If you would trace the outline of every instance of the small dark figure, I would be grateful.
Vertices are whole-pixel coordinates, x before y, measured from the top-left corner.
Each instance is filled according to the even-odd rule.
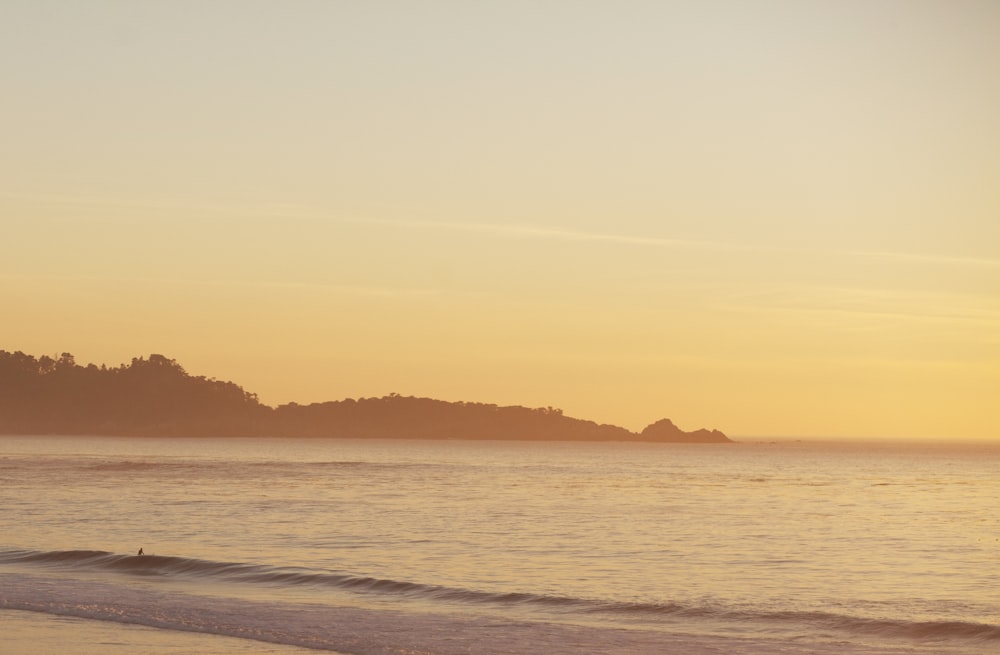
[[[138,552],[138,556],[143,556],[144,554],[143,549],[141,546]]]

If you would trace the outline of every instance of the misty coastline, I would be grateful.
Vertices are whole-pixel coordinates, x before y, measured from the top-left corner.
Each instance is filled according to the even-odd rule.
[[[36,357],[20,352],[0,351],[0,434],[39,435],[82,435],[182,437],[295,437],[563,441],[623,441],[661,443],[732,443],[719,429],[682,430],[666,417],[637,432],[618,426],[570,417],[555,407],[533,408],[472,402],[454,402],[394,394],[377,398],[348,399],[301,405],[294,402],[271,407],[235,383],[190,374],[177,362],[157,353],[116,367],[77,364],[72,354]]]

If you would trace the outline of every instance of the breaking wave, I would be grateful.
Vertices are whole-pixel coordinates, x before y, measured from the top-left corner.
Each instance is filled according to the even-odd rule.
[[[877,637],[910,639],[923,641],[959,639],[980,642],[1000,642],[1000,625],[955,621],[917,621],[859,617],[819,611],[760,611],[728,608],[709,604],[693,605],[670,603],[619,602],[519,592],[495,592],[465,589],[408,581],[402,581],[299,567],[285,567],[248,563],[220,562],[184,557],[149,555],[139,556],[88,550],[53,551],[8,550],[0,552],[0,564],[20,564],[44,567],[67,568],[151,577],[172,577],[269,586],[330,588],[385,597],[515,607],[524,607],[587,615],[624,615],[640,618],[667,618],[764,624],[809,626],[815,629],[840,631]]]

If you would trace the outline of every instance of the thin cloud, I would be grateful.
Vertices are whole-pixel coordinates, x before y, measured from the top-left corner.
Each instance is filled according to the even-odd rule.
[[[268,289],[277,290],[293,290],[330,293],[345,295],[376,297],[427,297],[454,293],[443,289],[431,288],[415,288],[335,284],[321,282],[232,280],[164,277],[151,277],[83,275],[54,275],[26,273],[0,275],[0,280],[12,282],[27,282],[91,284],[106,284],[147,287],[223,288],[254,290]]]
[[[772,313],[776,311],[817,316],[862,316],[924,321],[973,322],[1000,325],[1000,306],[991,297],[983,295],[906,292],[901,290],[818,286],[810,287],[796,286],[784,290],[757,294],[745,294],[734,297],[722,307],[728,310]]]
[[[917,263],[953,265],[986,268],[1000,268],[1000,259],[992,259],[979,257],[955,256],[920,253],[905,253],[882,251],[852,251],[847,254],[856,256]]]
[[[464,232],[514,238],[537,239],[582,242],[593,242],[615,244],[692,249],[742,250],[758,250],[755,246],[701,240],[640,236],[539,227],[521,224],[469,223],[438,221],[407,221],[403,220],[351,218],[342,220],[352,222],[415,229]]]
[[[730,251],[776,251],[784,249],[760,244],[741,244],[708,240],[649,236],[586,231],[520,224],[392,219],[357,216],[332,216],[315,208],[291,203],[255,204],[251,206],[236,204],[179,202],[167,199],[154,202],[125,198],[111,198],[73,194],[24,194],[0,189],[0,199],[13,199],[69,206],[141,211],[146,212],[137,216],[115,214],[114,219],[102,218],[108,220],[141,223],[148,220],[148,212],[171,212],[171,221],[176,222],[186,217],[196,216],[198,220],[223,220],[233,222],[252,220],[299,221],[315,224],[335,222],[362,225],[374,225],[410,229],[461,232],[500,237],[571,242],[584,242],[679,249]]]
[[[346,295],[377,297],[394,297],[409,296],[425,297],[443,295],[448,292],[441,289],[427,288],[410,288],[328,284],[322,283],[296,282],[269,282],[257,284],[248,282],[239,284],[243,286],[257,288],[305,290],[306,291],[320,291]],[[233,285],[237,283],[221,283]]]

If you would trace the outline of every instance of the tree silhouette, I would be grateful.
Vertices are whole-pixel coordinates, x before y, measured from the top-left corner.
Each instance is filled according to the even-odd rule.
[[[448,402],[393,393],[381,398],[363,398],[304,405],[289,403],[273,409],[260,403],[258,397],[233,383],[188,374],[178,362],[159,354],[133,358],[129,364],[116,367],[79,366],[71,353],[36,358],[25,353],[0,351],[0,434],[80,434],[178,436],[305,436],[312,437],[543,440],[729,442],[720,431],[683,432],[666,418],[637,434],[620,427],[564,416],[561,409],[551,407],[535,408],[464,402]]]

